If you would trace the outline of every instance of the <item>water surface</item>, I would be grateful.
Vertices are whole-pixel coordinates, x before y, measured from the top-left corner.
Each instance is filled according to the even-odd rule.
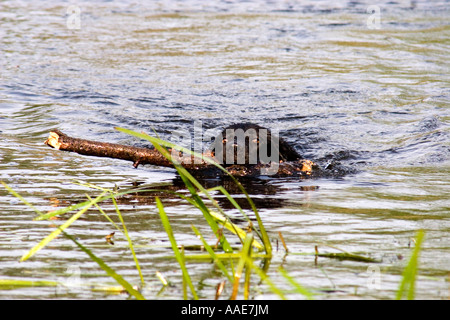
[[[177,186],[174,170],[148,166],[134,169],[130,163],[55,151],[42,144],[51,129],[57,128],[74,137],[136,145],[146,144],[114,130],[115,125],[149,133],[154,129],[162,138],[170,139],[173,130],[193,130],[194,121],[201,121],[204,129],[218,130],[235,122],[250,121],[277,130],[307,158],[324,162],[336,160],[357,172],[338,179],[297,180],[289,179],[261,179],[248,185],[276,248],[278,232],[282,233],[291,252],[287,256],[280,245],[267,272],[287,293],[291,289],[276,270],[281,264],[297,281],[321,298],[393,299],[419,228],[426,232],[416,296],[423,299],[448,299],[450,179],[449,46],[449,1],[379,1],[379,26],[371,19],[370,1],[208,1],[138,2],[78,2],[80,29],[73,29],[73,14],[67,2],[26,2],[4,1],[0,3],[0,178],[44,212],[86,200],[85,192],[95,196],[97,192],[71,183],[74,179],[104,187],[128,188],[137,182],[150,187]],[[32,221],[37,214],[1,188],[0,193],[0,279],[51,280],[67,284],[80,278],[83,286],[27,288],[0,291],[0,298],[87,298],[124,299],[128,296],[93,291],[84,287],[112,286],[116,283],[68,239],[57,238],[30,260],[19,264],[20,257],[64,221]],[[119,204],[135,245],[146,283],[141,292],[149,299],[182,298],[181,280],[156,209],[152,195],[125,199]],[[115,229],[98,211],[91,210],[71,227],[68,231],[135,286],[140,282],[124,235],[116,233],[114,247],[106,243],[104,237]],[[177,199],[164,199],[179,244],[199,244],[189,225],[193,224],[209,235],[201,214]],[[318,244],[322,253],[337,251],[327,245],[379,259],[380,287],[368,286],[368,268],[375,264],[319,258],[317,262],[310,254]],[[190,271],[202,298],[214,298],[215,285],[222,280],[210,263],[194,262]],[[267,288],[255,282],[254,299],[277,298]],[[154,272],[161,272],[175,285],[159,293],[161,285]],[[115,218],[113,205],[108,203],[101,206]],[[224,298],[229,296],[230,288],[225,289]],[[303,298],[293,293],[288,298]]]

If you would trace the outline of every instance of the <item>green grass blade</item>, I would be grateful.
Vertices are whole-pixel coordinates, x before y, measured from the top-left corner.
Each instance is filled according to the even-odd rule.
[[[235,279],[233,285],[233,291],[230,299],[235,300],[237,296],[237,293],[239,285],[239,281],[241,277],[243,270],[245,266],[249,269],[254,270],[259,277],[269,286],[271,291],[276,294],[282,299],[286,299],[286,298],[282,291],[278,289],[266,274],[265,272],[255,265],[251,256],[251,243],[253,240],[253,235],[250,233],[248,233],[246,239],[245,239],[243,248],[241,252],[241,256],[235,271]],[[247,283],[246,288],[249,284],[249,270],[246,270]],[[246,296],[245,291],[243,296]]]
[[[247,263],[250,268],[255,271],[262,280],[263,281],[269,286],[271,291],[276,294],[282,299],[285,300],[287,299],[283,292],[278,288],[275,285],[261,268],[257,267],[253,262],[252,259],[247,259],[246,263]]]
[[[90,203],[90,200],[63,208],[55,210],[45,214],[41,214],[33,220],[36,221],[46,220],[55,216],[61,215],[84,207]],[[106,200],[108,200],[114,197],[118,197],[124,195],[132,193],[145,192],[150,191],[152,190],[148,190],[142,189],[140,190],[129,190],[122,192],[114,194],[110,194],[106,195],[97,201],[97,203],[102,202]]]
[[[179,250],[168,218],[161,201],[158,197],[155,198],[159,213],[160,217],[165,230],[168,236],[173,250],[176,258],[180,266],[183,275],[183,279],[188,285],[196,301],[198,298],[196,292],[191,280],[182,256]]]
[[[248,216],[240,206],[232,197],[226,190],[223,186],[218,186],[208,189],[208,192],[215,191],[220,191],[230,202],[235,208],[239,210],[239,211],[247,221],[247,222],[252,223],[250,218]],[[257,234],[260,239],[262,239],[262,235],[261,234],[257,229],[253,228],[251,229]],[[241,240],[242,243],[244,237],[245,239],[245,235]]]
[[[188,286],[188,282],[191,283],[191,281],[189,277],[184,277],[183,275],[182,279],[183,295],[183,300],[187,300],[188,298],[188,292],[187,288]],[[180,253],[181,255],[181,260],[185,265],[185,255],[184,248],[182,245]],[[187,273],[187,268],[186,271]]]
[[[123,231],[108,215],[96,202],[94,205],[105,218],[115,227],[118,231],[123,232]],[[89,195],[87,196],[89,200],[92,200],[90,196]]]
[[[282,276],[295,288],[296,292],[306,297],[306,299],[311,300],[313,300],[313,294],[306,289],[302,286],[292,277],[284,270],[285,269],[281,267],[278,269]]]
[[[31,208],[39,215],[43,215],[41,211],[40,211],[25,199],[11,188],[11,187],[2,181],[0,181],[0,182],[9,192],[20,200],[25,204]]]
[[[415,247],[413,251],[408,264],[405,268],[402,274],[402,279],[400,283],[399,288],[397,292],[396,299],[398,300],[402,299],[405,290],[407,289],[407,300],[414,300],[415,292],[415,283],[417,275],[418,269],[419,255],[421,250],[421,246],[424,236],[424,231],[420,229],[417,233],[415,241]]]
[[[48,236],[41,241],[40,243],[35,246],[28,252],[21,257],[20,262],[25,261],[31,257],[37,252],[47,245],[51,241],[59,235],[63,231],[79,218],[83,214],[94,204],[98,202],[102,198],[106,192],[104,192],[95,199],[91,201],[81,210],[75,214],[62,225],[59,227]]]
[[[63,230],[69,226],[93,205],[111,197],[103,197],[108,192],[105,191],[95,199],[84,202],[75,206],[71,206],[60,211],[60,213],[74,210],[74,207],[78,208],[85,207],[69,219],[69,220],[34,247],[19,260],[24,261],[28,259],[52,240],[61,233],[66,237],[73,241],[81,250],[88,254],[90,258],[98,264],[106,273],[117,281],[131,295],[140,300],[145,298],[125,280],[99,258],[94,255],[90,250],[86,248]],[[30,282],[24,282],[20,283],[16,282],[16,284],[26,285],[31,284],[34,286],[39,285],[50,286],[54,286],[55,282],[41,281],[32,281]],[[35,208],[3,182],[2,183],[7,189],[10,192],[32,208]],[[41,217],[44,216],[39,210],[35,209],[35,210]]]
[[[204,157],[200,154],[194,152],[190,150],[162,140],[145,134],[136,132],[123,128],[116,127],[117,130],[139,138],[147,140],[154,144],[158,144],[158,145],[175,149],[181,151],[185,153],[189,153],[194,156],[200,158],[209,163],[217,167],[229,176],[233,181],[245,195],[248,201],[251,206],[257,220],[260,234],[258,234],[263,242],[264,248],[267,254],[270,255],[272,254],[272,248],[269,237],[266,231],[256,207],[250,196],[240,182],[233,176],[223,167],[215,161],[207,157]],[[221,211],[215,200],[210,197],[206,190],[200,186],[199,189],[206,194],[217,208]],[[177,166],[183,169],[180,165]],[[194,183],[197,187],[199,186]],[[162,151],[158,149],[158,151]]]
[[[241,256],[238,262],[234,275],[233,290],[230,299],[232,300],[236,300],[238,292],[240,279],[242,275],[242,273],[247,262],[247,260],[252,260],[250,259],[246,259],[251,256],[251,247],[253,240],[253,235],[252,233],[248,233],[245,238],[241,253]]]
[[[166,150],[157,143],[151,141],[154,145],[156,149],[173,163],[183,181],[188,188],[191,193],[193,199],[198,206],[214,233],[218,238],[223,248],[227,252],[231,252],[232,249],[225,236],[220,233],[218,225],[212,217],[208,209],[198,194],[194,187],[194,186],[206,194],[209,199],[214,203],[216,202],[194,177],[184,168],[179,164],[173,160],[167,150]],[[220,206],[216,206],[221,210]]]
[[[223,264],[214,251],[205,240],[197,228],[196,229],[193,225],[191,226],[194,232],[197,236],[202,241],[203,245],[213,260],[213,261],[219,268],[232,284],[233,280],[233,276],[232,278]]]
[[[214,211],[210,211],[210,213],[216,221],[223,225],[226,228],[237,235],[240,239],[245,239],[245,238],[247,234],[244,230],[233,223],[229,221],[229,219]],[[259,250],[263,250],[264,246],[259,242],[255,239],[254,239],[252,244],[255,248]]]
[[[222,193],[230,202],[235,208],[239,210],[239,211],[244,217],[247,221],[250,221],[250,219],[244,211],[240,206],[232,197],[226,189],[222,186],[217,186],[206,190],[209,192],[214,191],[218,191]]]
[[[115,206],[116,212],[122,224],[124,234],[127,239],[136,267],[140,276],[141,282],[144,286],[144,280],[138,260],[134,250],[133,244],[131,239],[129,235],[124,221],[121,213],[119,209],[116,201],[114,197],[113,196],[112,200]]]
[[[145,300],[141,293],[133,288],[133,286],[106,264],[103,260],[99,258],[75,239],[75,238],[63,231],[66,237],[73,241],[74,243],[94,261],[111,277],[117,281],[128,293],[134,297],[139,300]]]
[[[224,216],[220,213],[213,210],[208,209],[209,213],[216,222],[222,225],[230,231],[235,234],[239,237],[242,243],[247,233],[241,228],[235,224],[231,222],[227,216]],[[154,192],[159,192],[163,191],[164,192],[170,193],[188,202],[194,206],[201,210],[198,206],[197,202],[192,199],[191,197],[187,197],[183,194],[171,191],[155,189]],[[261,243],[254,239],[253,246],[260,251],[265,249]]]
[[[56,281],[40,280],[24,280],[4,279],[0,279],[0,290],[10,290],[18,288],[27,287],[55,287],[59,285],[60,285],[60,283]]]
[[[231,261],[231,259],[237,259],[241,258],[241,253],[235,252],[233,253],[216,253],[216,258],[223,260],[226,260]],[[196,254],[186,255],[183,257],[187,260],[211,260],[211,257],[209,253],[205,254]],[[270,257],[266,254],[257,254],[255,253],[251,255],[254,258],[265,259],[269,259]],[[236,273],[233,269],[232,274]]]
[[[244,288],[243,297],[244,295],[244,300],[248,300],[250,295],[250,283],[252,270],[248,263],[246,265],[245,273]],[[251,258],[252,250],[249,250],[248,252],[247,261],[252,261]]]

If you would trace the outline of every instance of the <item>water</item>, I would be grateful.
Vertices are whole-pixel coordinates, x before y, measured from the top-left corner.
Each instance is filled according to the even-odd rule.
[[[42,143],[54,127],[70,135],[95,140],[137,145],[144,144],[114,130],[115,125],[149,133],[154,128],[162,138],[169,138],[175,129],[193,130],[194,121],[201,121],[204,129],[218,130],[234,122],[251,121],[277,130],[307,158],[324,161],[335,159],[358,172],[339,179],[296,180],[288,179],[265,179],[248,184],[275,246],[279,231],[283,234],[291,253],[285,256],[280,244],[267,272],[281,289],[291,290],[276,268],[281,265],[302,285],[312,290],[319,299],[349,298],[366,299],[392,299],[395,295],[402,270],[407,263],[416,231],[424,228],[426,235],[415,296],[425,299],[446,299],[449,295],[448,278],[450,269],[449,172],[450,157],[449,68],[449,1],[379,1],[379,24],[367,10],[372,2],[335,1],[209,1],[185,1],[119,2],[76,2],[81,11],[78,30],[76,10],[67,12],[68,2],[27,2],[3,1],[0,5],[0,134],[0,178],[44,212],[86,200],[85,194],[95,192],[69,182],[75,179],[105,187],[129,188],[134,182],[156,187],[177,185],[174,170],[150,167],[134,169],[130,163],[54,151]],[[21,256],[52,231],[60,221],[31,221],[37,215],[1,188],[0,195],[0,279],[51,280],[67,284],[81,279],[81,286],[33,287],[0,291],[0,298],[84,298],[126,299],[126,295],[92,291],[91,287],[115,286],[115,282],[69,240],[58,237],[29,261],[18,263]],[[142,291],[148,299],[182,298],[180,279],[170,248],[151,195],[124,200],[119,204],[134,242],[146,283]],[[114,247],[106,243],[104,237],[115,229],[94,209],[70,227],[68,231],[135,286],[140,282],[124,236],[116,232]],[[179,244],[198,244],[189,226],[193,224],[209,235],[201,214],[177,199],[164,199]],[[336,252],[325,244],[379,259],[379,288],[368,285],[371,264],[320,258],[296,253],[312,253],[319,243],[321,252]],[[192,263],[191,274],[202,298],[214,298],[215,285],[222,280],[209,263]],[[255,283],[254,299],[276,298],[265,286]],[[159,293],[161,285],[154,272],[161,272],[175,285]],[[104,204],[104,209],[115,218],[112,204]],[[231,293],[228,286],[223,297]],[[294,293],[289,298],[302,298]]]

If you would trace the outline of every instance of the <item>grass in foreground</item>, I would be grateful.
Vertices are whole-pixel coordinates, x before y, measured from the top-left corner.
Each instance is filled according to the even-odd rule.
[[[249,299],[251,290],[251,277],[256,276],[267,285],[270,291],[282,299],[286,299],[286,293],[279,289],[267,274],[267,270],[259,268],[255,262],[261,259],[271,260],[272,256],[272,249],[269,237],[257,210],[252,200],[239,182],[233,177],[236,183],[247,197],[255,215],[258,228],[254,227],[252,222],[233,198],[221,187],[206,189],[188,172],[180,165],[174,161],[174,165],[191,195],[174,194],[202,212],[206,222],[217,239],[218,247],[208,244],[197,226],[192,226],[193,231],[197,236],[207,253],[186,256],[182,246],[180,248],[161,200],[156,197],[156,205],[163,225],[171,244],[171,248],[180,267],[183,281],[183,297],[196,299],[200,298],[189,274],[188,261],[192,259],[202,260],[206,263],[212,262],[217,266],[225,280],[221,282],[215,297],[219,298],[224,286],[228,283],[231,288],[231,294],[230,299],[238,299],[240,289],[244,299]],[[35,211],[38,215],[35,220],[46,220],[50,218],[77,210],[71,217],[23,255],[20,261],[26,261],[36,254],[58,236],[62,235],[74,242],[79,249],[88,255],[91,260],[97,263],[102,270],[119,284],[120,288],[136,299],[144,299],[143,295],[127,281],[92,252],[67,233],[67,229],[90,208],[95,207],[112,223],[117,230],[125,235],[139,275],[142,285],[144,285],[144,279],[134,247],[118,205],[116,199],[129,193],[146,192],[153,190],[130,190],[123,192],[101,188],[87,184],[81,184],[87,187],[99,189],[101,193],[93,199],[87,194],[87,201],[48,213],[43,213],[3,182],[1,182],[9,192]],[[423,238],[423,232],[418,232],[416,244],[410,260],[403,273],[396,298],[401,299],[406,291],[406,299],[414,299],[415,284],[418,267],[418,259]],[[248,230],[244,230],[233,223],[212,195],[212,191],[220,191],[247,220],[250,226]],[[150,141],[164,155],[171,160],[170,154],[164,147],[174,148],[200,156],[190,151],[153,137],[123,129],[119,130]],[[0,289],[10,289],[15,287],[34,286],[58,286],[56,281],[34,281],[5,279],[0,281]],[[295,293],[300,294],[307,299],[314,299],[314,294],[300,284],[282,268],[278,268],[278,272],[292,287]],[[316,250],[315,256],[371,263],[377,262],[368,258],[346,252],[334,254],[319,254]],[[115,224],[101,208],[99,204],[105,201],[112,201],[122,226]],[[240,248],[233,248],[228,239],[235,235],[241,244]],[[161,280],[164,286],[168,285],[162,274],[157,273],[157,277]],[[287,254],[297,254],[288,251],[286,244],[281,236],[282,242]],[[204,202],[205,197],[210,201],[212,207]],[[111,291],[117,291],[116,287],[112,287]],[[228,234],[224,233],[224,229],[229,230]],[[107,287],[103,292],[109,292]]]

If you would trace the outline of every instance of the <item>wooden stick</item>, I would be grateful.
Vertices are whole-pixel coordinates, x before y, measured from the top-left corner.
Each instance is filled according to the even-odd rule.
[[[58,150],[73,152],[85,155],[100,157],[105,157],[132,161],[134,167],[141,165],[148,164],[166,167],[173,167],[173,164],[157,150],[152,148],[143,148],[111,143],[100,142],[70,137],[58,130],[52,130],[46,142],[44,143]],[[202,163],[194,163],[194,157],[185,157],[187,156],[176,159],[187,169],[196,170],[212,166],[210,164],[202,160]]]
[[[105,157],[132,161],[134,167],[141,165],[147,164],[166,167],[173,167],[173,164],[157,150],[152,148],[143,148],[88,140],[70,137],[56,129],[51,131],[48,138],[44,143],[58,150],[73,152],[80,154],[99,157]],[[316,164],[309,160],[298,159],[297,161],[281,162],[276,167],[276,172],[271,174],[278,176],[293,176],[310,177],[315,173],[320,173],[320,169]],[[181,156],[178,151],[176,160],[186,169],[193,172],[200,172],[205,169],[216,169],[216,167],[203,159],[194,161],[194,156]],[[263,164],[252,165],[254,166],[242,165],[233,165],[225,167],[232,176],[256,176],[261,174],[268,166]],[[203,154],[203,157],[214,159],[210,154]],[[168,152],[173,152],[169,148]]]

